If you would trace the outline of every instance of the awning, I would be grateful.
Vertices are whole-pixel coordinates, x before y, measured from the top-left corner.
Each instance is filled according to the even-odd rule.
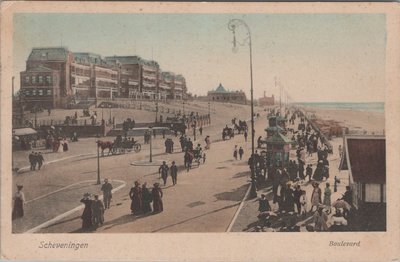
[[[15,136],[19,136],[30,135],[37,134],[37,131],[31,128],[20,128],[18,129],[13,129],[13,135]]]

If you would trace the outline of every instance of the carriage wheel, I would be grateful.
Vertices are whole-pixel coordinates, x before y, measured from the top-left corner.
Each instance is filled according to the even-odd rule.
[[[111,154],[114,155],[117,153],[117,149],[113,147],[111,150]]]
[[[121,154],[125,154],[126,151],[125,148],[120,148],[120,152]]]
[[[134,150],[137,154],[141,149],[141,144],[138,143],[134,145]]]

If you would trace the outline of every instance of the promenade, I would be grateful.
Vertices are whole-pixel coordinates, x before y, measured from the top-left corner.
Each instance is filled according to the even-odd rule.
[[[115,183],[114,188],[125,185],[114,193],[110,209],[106,211],[105,218],[106,224],[95,232],[222,232],[226,231],[240,204],[247,190],[249,175],[247,161],[251,148],[250,138],[246,144],[242,135],[237,135],[232,140],[216,142],[221,139],[221,131],[223,126],[230,123],[230,119],[214,121],[212,126],[205,127],[202,136],[197,134],[197,140],[204,148],[204,139],[206,135],[211,135],[212,144],[210,150],[206,151],[207,156],[206,163],[194,168],[187,172],[183,168],[183,153],[180,152],[179,137],[173,137],[175,152],[171,154],[165,154],[164,141],[160,135],[153,140],[153,160],[157,163],[163,160],[169,161],[176,161],[180,171],[178,175],[178,184],[173,187],[170,177],[166,187],[162,187],[164,194],[164,212],[153,216],[143,217],[131,217],[130,212],[130,200],[128,196],[129,191],[134,181],[147,182],[149,188],[156,182],[160,182],[158,171],[158,166],[135,166],[130,163],[137,161],[146,161],[149,157],[149,145],[142,145],[142,152],[110,156],[100,158],[101,181],[106,177]],[[79,200],[84,192],[99,193],[99,186],[94,185],[97,175],[97,150],[94,138],[86,138],[74,143],[70,143],[70,150],[65,153],[51,153],[45,154],[46,163],[41,171],[34,171],[24,170],[13,176],[13,184],[23,184],[27,202],[24,220],[13,221],[13,232],[80,232],[81,222],[80,217],[82,210],[71,211],[80,206]],[[234,145],[243,146],[246,152],[243,161],[233,162],[232,152]],[[267,122],[265,116],[256,120],[256,135],[263,135]],[[19,151],[14,161],[23,167],[27,161],[27,155]],[[43,210],[56,210],[44,215],[37,215]],[[111,140],[106,137],[102,140]],[[187,135],[193,139],[192,135]]]

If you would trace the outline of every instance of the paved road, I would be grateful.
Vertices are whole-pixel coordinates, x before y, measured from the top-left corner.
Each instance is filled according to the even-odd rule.
[[[183,171],[178,174],[178,185],[173,186],[170,180],[164,189],[164,201],[165,211],[160,214],[144,217],[133,217],[129,214],[130,201],[128,195],[129,190],[134,181],[146,182],[150,185],[159,180],[156,166],[134,166],[129,164],[133,161],[147,159],[148,151],[145,146],[143,152],[136,154],[128,154],[101,158],[101,172],[102,178],[106,177],[126,181],[127,186],[114,194],[112,206],[105,214],[106,224],[96,232],[222,232],[226,230],[234,215],[247,189],[248,183],[248,169],[246,161],[233,162],[232,151],[235,144],[242,146],[250,153],[250,141],[245,143],[242,134],[229,141],[213,143],[207,154],[206,164],[193,169],[189,172]],[[95,179],[96,175],[97,159],[91,156],[80,159],[70,159],[49,165],[39,172],[28,172],[13,177],[17,182],[25,185],[25,193],[28,200],[38,197],[58,189],[80,181]],[[39,232],[77,232],[81,225],[80,212],[76,212],[60,221],[56,225],[45,228]],[[158,139],[155,144],[155,159],[162,160],[175,160],[178,166],[183,166],[183,153],[176,153],[167,155],[163,153],[162,140]],[[256,121],[256,135],[262,134],[267,122],[266,118]],[[42,209],[51,209],[53,205],[62,205],[62,201],[56,201],[52,203],[38,200],[39,205],[43,203]],[[27,212],[26,217],[34,217],[34,213]],[[55,215],[49,215],[47,219],[52,219]]]

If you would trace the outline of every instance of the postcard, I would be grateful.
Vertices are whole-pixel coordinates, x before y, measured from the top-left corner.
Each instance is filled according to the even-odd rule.
[[[399,259],[399,180],[397,174],[400,142],[398,138],[399,120],[400,11],[397,3],[205,3],[119,2],[17,2],[2,2],[1,65],[1,257],[6,260],[58,260],[289,261],[388,261]]]

